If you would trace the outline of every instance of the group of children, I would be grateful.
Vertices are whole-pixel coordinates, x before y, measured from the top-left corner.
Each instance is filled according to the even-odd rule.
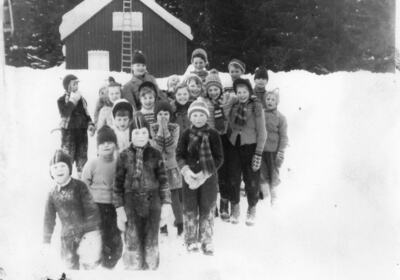
[[[135,53],[132,62],[132,79],[123,87],[110,77],[108,85],[101,90],[95,111],[93,123],[87,108],[87,102],[78,89],[78,77],[68,74],[62,82],[66,93],[57,100],[61,120],[61,149],[57,150],[50,163],[50,172],[55,184],[49,194],[45,209],[44,228],[44,243],[50,243],[57,212],[62,224],[61,255],[71,269],[92,268],[99,264],[107,268],[113,268],[122,256],[126,269],[157,269],[159,261],[158,234],[168,234],[164,216],[172,205],[178,235],[184,234],[185,246],[190,253],[200,250],[206,255],[212,255],[214,251],[213,242],[214,219],[218,214],[222,220],[234,224],[239,223],[241,184],[243,180],[248,205],[245,225],[254,226],[258,200],[269,196],[273,204],[275,197],[275,188],[279,183],[279,168],[282,164],[287,143],[287,125],[285,117],[276,109],[280,99],[278,90],[266,91],[268,73],[265,67],[256,68],[253,88],[249,80],[241,77],[246,71],[244,63],[237,59],[231,60],[228,66],[231,83],[223,86],[218,72],[214,69],[207,71],[208,59],[204,49],[195,49],[191,61],[195,70],[182,77],[174,75],[168,79],[167,90],[160,90],[154,77],[147,72],[145,56],[139,52]],[[97,132],[97,157],[87,160],[88,134],[92,136]],[[78,179],[71,178],[73,162],[76,166]],[[220,204],[217,210],[218,192],[220,196]]]

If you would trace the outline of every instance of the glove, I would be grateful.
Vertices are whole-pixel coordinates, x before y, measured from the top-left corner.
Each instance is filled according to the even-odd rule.
[[[276,163],[277,167],[280,167],[282,164],[284,160],[284,152],[282,151],[278,151],[276,158]]]
[[[117,225],[119,230],[123,232],[126,230],[126,226],[127,218],[124,208],[125,207],[119,207],[116,209],[117,215]]]
[[[252,160],[252,168],[254,172],[258,171],[260,169],[261,165],[262,158],[261,155],[255,154],[254,153]]]
[[[163,204],[161,210],[161,218],[160,225],[166,225],[169,217],[172,211],[171,204]]]
[[[90,137],[93,137],[95,133],[96,130],[94,125],[90,124],[88,127],[88,130]]]

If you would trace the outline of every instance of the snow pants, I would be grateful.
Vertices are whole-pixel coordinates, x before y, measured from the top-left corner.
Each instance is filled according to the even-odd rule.
[[[100,217],[101,221],[100,226],[102,242],[102,254],[101,263],[103,267],[111,269],[117,264],[122,255],[123,245],[122,241],[121,234],[117,226],[117,219],[116,210],[113,204],[109,204],[97,203],[100,213]]]
[[[170,188],[171,192],[172,208],[174,214],[175,220],[174,224],[176,225],[183,222],[182,200],[182,190],[181,192],[182,186],[182,176],[178,168],[168,169],[167,172],[168,181]]]
[[[188,245],[194,243],[200,242],[203,244],[207,244],[212,243],[213,230],[214,224],[214,218],[218,189],[218,180],[216,175],[214,175],[209,178],[198,188],[194,190],[190,189],[185,181],[183,184],[183,205],[184,217],[185,243]]]
[[[230,190],[230,185],[229,178],[230,176],[228,167],[228,163],[230,160],[230,156],[233,151],[233,147],[229,140],[228,136],[225,134],[221,136],[221,140],[223,149],[224,157],[224,161],[222,165],[218,170],[218,178],[219,190],[221,198],[229,200],[231,191]]]
[[[61,147],[66,153],[70,155],[74,163],[75,161],[76,167],[78,172],[82,172],[83,167],[87,161],[88,141],[87,129],[77,129],[61,129],[62,136],[61,143]]]
[[[228,163],[227,161],[230,184],[229,189],[230,190],[229,199],[232,204],[236,204],[240,202],[240,188],[242,177],[245,185],[245,190],[248,202],[248,206],[252,207],[256,205],[259,199],[260,185],[260,170],[254,172],[252,169],[252,159],[255,152],[256,144],[242,145],[241,146],[240,142],[235,145],[230,153]]]
[[[82,238],[82,236],[80,235],[75,235],[71,236],[67,236],[61,237],[61,257],[67,268],[67,269],[71,269],[75,270],[79,269],[79,256],[77,250],[78,252],[79,245]]]
[[[123,258],[126,269],[137,270],[144,270],[148,269],[153,270],[157,269],[159,264],[159,251],[158,238],[161,214],[161,202],[158,190],[138,194],[130,193],[125,194],[125,209],[127,216],[127,227],[125,233],[125,250],[123,256]]]

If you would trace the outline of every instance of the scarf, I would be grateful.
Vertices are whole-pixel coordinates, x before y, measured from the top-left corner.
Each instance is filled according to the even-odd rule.
[[[226,119],[222,108],[219,102],[213,102],[212,100],[212,102],[214,106],[214,114],[215,128],[220,134],[224,132],[225,128]]]
[[[144,150],[148,145],[147,143],[145,146],[141,147],[137,147],[132,145],[133,148],[136,152],[135,160],[135,164],[136,168],[135,169],[134,178],[140,178],[142,174],[143,170],[143,158]]]
[[[188,151],[194,153],[192,152],[196,152],[197,147],[201,146],[198,151],[200,164],[203,172],[207,174],[215,174],[216,170],[215,164],[212,155],[209,140],[209,135],[208,131],[209,127],[207,124],[201,128],[197,128],[193,126],[190,129]]]
[[[234,119],[235,124],[240,125],[238,126],[243,126],[245,125],[247,120],[247,116],[248,104],[253,103],[257,100],[257,97],[255,96],[250,96],[248,100],[246,102],[242,103],[237,103],[239,107],[237,111],[237,114],[235,120]]]

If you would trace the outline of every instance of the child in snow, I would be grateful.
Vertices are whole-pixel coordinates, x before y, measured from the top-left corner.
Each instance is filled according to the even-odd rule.
[[[99,224],[100,220],[98,208],[86,185],[82,181],[71,178],[72,168],[72,160],[70,156],[61,150],[57,150],[51,160],[50,165],[50,173],[55,184],[49,193],[45,207],[44,224],[44,244],[50,244],[56,221],[56,215],[57,213],[62,225],[61,232],[61,256],[68,269],[91,268],[95,266],[100,257],[101,243],[101,239],[99,231]]]
[[[268,135],[262,156],[261,171],[261,196],[266,197],[269,190],[270,196],[271,204],[275,203],[276,195],[275,188],[280,184],[279,173],[279,169],[283,163],[285,151],[288,143],[287,128],[287,122],[285,116],[280,113],[277,109],[277,105],[279,104],[279,89],[274,89],[276,90],[266,92],[265,101],[266,106],[265,113],[266,126]]]
[[[110,102],[108,96],[108,86],[113,83],[117,83],[116,82],[114,78],[110,76],[107,80],[107,83],[100,88],[99,91],[99,97],[96,103],[94,115],[94,123],[97,124],[100,111],[103,106],[108,105],[110,106]]]
[[[233,104],[229,114],[229,123],[230,127],[229,140],[232,146],[232,151],[229,152],[229,159],[227,162],[228,173],[230,176],[230,182],[231,222],[235,224],[239,223],[240,209],[240,188],[242,177],[245,184],[245,190],[248,202],[248,206],[246,224],[253,226],[256,212],[256,207],[259,197],[259,189],[261,158],[267,136],[264,113],[261,103],[257,99],[253,94],[251,85],[249,79],[238,79],[234,81],[234,87],[237,97]]]
[[[60,123],[62,137],[61,138],[61,148],[69,154],[72,158],[73,162],[75,162],[78,174],[79,179],[83,168],[83,167],[87,161],[88,141],[88,130],[91,137],[95,132],[95,127],[92,121],[87,108],[87,103],[85,99],[78,90],[78,84],[79,82],[77,77],[73,75],[67,75],[63,80],[63,86],[65,90],[65,94],[60,97],[57,101],[59,112],[61,116],[61,125]]]
[[[120,99],[116,101],[113,107],[112,112],[114,120],[114,125],[113,129],[117,137],[117,141],[118,151],[120,152],[129,147],[130,143],[130,125],[133,115],[133,108],[131,104],[125,99]]]
[[[266,105],[266,95],[267,91],[266,90],[266,86],[268,82],[268,73],[266,68],[262,66],[256,68],[254,78],[255,87],[254,88],[254,93],[256,97],[260,100],[263,106],[264,110],[267,108]]]
[[[205,82],[205,79],[208,74],[206,68],[208,64],[208,60],[206,51],[204,49],[198,48],[193,51],[191,57],[191,62],[193,66],[194,70],[190,73],[196,75],[200,78],[202,82]]]
[[[134,108],[134,111],[140,110],[141,106],[139,92],[139,86],[144,82],[150,82],[154,84],[156,89],[156,96],[158,96],[158,88],[157,83],[155,78],[147,72],[146,59],[144,55],[140,52],[135,52],[133,57],[132,64],[132,77],[130,81],[123,86],[122,91],[122,97],[130,102]]]
[[[171,192],[172,207],[175,218],[174,224],[177,228],[178,235],[181,235],[183,231],[183,219],[181,197],[182,180],[176,159],[176,150],[179,138],[179,125],[170,122],[172,115],[172,107],[167,101],[161,101],[156,105],[155,114],[157,118],[157,123],[152,124],[150,129],[152,141],[152,146],[161,152],[164,160],[169,184]],[[168,235],[167,225],[162,225],[161,232]]]
[[[185,83],[178,85],[175,91],[175,99],[172,103],[173,112],[172,117],[172,122],[176,123],[179,125],[180,129],[180,134],[181,134],[187,129],[190,127],[190,121],[188,117],[188,110],[191,103],[189,99],[190,99],[190,95],[187,87]]]
[[[111,269],[116,265],[122,254],[122,243],[121,234],[117,226],[116,213],[115,207],[112,203],[113,188],[116,171],[116,159],[115,155],[117,140],[115,133],[111,128],[106,125],[98,129],[97,137],[98,157],[88,161],[83,170],[82,178],[83,182],[87,185],[100,211],[100,226],[102,241],[102,255],[101,262],[104,267]]]
[[[180,79],[178,75],[172,75],[168,78],[167,83],[167,90],[165,91],[163,91],[163,97],[159,99],[164,100],[170,102],[171,102],[174,100],[175,90],[177,86],[180,82]]]
[[[141,114],[135,114],[132,121],[132,142],[129,147],[120,153],[117,163],[117,169],[113,200],[117,211],[117,223],[120,230],[125,232],[125,249],[123,255],[124,262],[127,269],[141,270],[148,269],[154,270],[158,268],[159,262],[159,255],[158,238],[161,214],[166,212],[166,208],[171,202],[170,191],[168,185],[168,180],[161,152],[157,150],[149,145],[149,128],[144,118]]]
[[[198,76],[195,74],[190,74],[186,79],[186,84],[189,91],[190,97],[190,101],[194,101],[195,100],[202,95],[203,91],[203,83],[199,76]]]
[[[143,115],[145,119],[148,124],[152,124],[156,122],[156,119],[154,111],[155,107],[155,103],[157,95],[157,90],[156,86],[152,82],[146,81],[141,84],[138,89],[140,98],[140,102],[142,106],[140,110],[141,114],[143,114]]]
[[[231,79],[224,87],[224,92],[226,93],[234,94],[233,83],[236,79],[241,78],[241,76],[245,74],[246,67],[244,62],[243,62],[238,59],[233,59],[229,62],[228,67],[228,71],[230,75]]]
[[[189,252],[198,250],[197,242],[200,242],[203,253],[207,255],[212,255],[214,251],[212,240],[214,217],[218,190],[217,171],[223,161],[223,153],[221,141],[217,131],[209,127],[207,120],[209,113],[206,103],[196,99],[189,107],[188,114],[192,126],[183,133],[179,142],[176,156],[179,167],[184,178],[183,189],[184,229],[185,227],[185,243]]]
[[[109,101],[106,105],[102,107],[99,113],[98,121],[96,124],[96,128],[98,129],[105,125],[109,125],[107,126],[112,127],[114,126],[113,121],[112,108],[114,104],[117,100],[121,99],[121,85],[118,83],[113,82],[115,83],[110,83],[110,84],[107,91],[108,97],[108,101]]]

